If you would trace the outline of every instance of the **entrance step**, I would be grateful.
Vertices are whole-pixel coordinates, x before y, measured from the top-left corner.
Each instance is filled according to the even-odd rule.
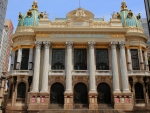
[[[64,105],[62,104],[50,104],[49,107],[49,109],[64,109]]]
[[[88,111],[88,104],[74,104],[74,109],[87,109]]]
[[[109,109],[101,110],[88,110],[84,109],[86,110],[82,109],[83,110],[80,109],[76,110],[78,109],[74,110],[61,110],[55,109],[57,110],[52,109],[54,110],[46,109],[48,110],[45,110],[38,113],[123,113],[125,112],[114,110],[107,110]]]
[[[113,105],[111,104],[98,104],[98,109],[113,109]]]

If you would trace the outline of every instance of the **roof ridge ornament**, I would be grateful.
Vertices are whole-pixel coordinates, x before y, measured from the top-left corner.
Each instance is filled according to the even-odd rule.
[[[86,15],[84,9],[80,8],[79,7],[76,11],[75,16],[76,19],[82,19],[86,17]]]
[[[121,9],[121,11],[128,11],[127,6],[125,1],[124,1],[120,4],[122,4]]]
[[[32,7],[32,9],[33,9],[37,10],[38,8],[37,2],[38,1],[34,0]]]

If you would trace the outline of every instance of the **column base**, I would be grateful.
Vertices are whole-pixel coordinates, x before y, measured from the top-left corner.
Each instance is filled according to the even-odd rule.
[[[65,110],[72,109],[73,109],[73,92],[71,91],[65,91],[64,94],[64,108]]]
[[[97,91],[89,91],[88,96],[89,94],[89,108],[90,110],[94,110],[98,109],[97,98],[98,94]]]
[[[116,110],[131,111],[134,109],[132,101],[133,101],[132,93],[130,92],[123,92],[119,93],[115,93],[113,94],[114,96],[114,109]]]

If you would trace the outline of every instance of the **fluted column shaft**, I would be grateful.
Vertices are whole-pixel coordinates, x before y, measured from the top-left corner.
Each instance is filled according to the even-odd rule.
[[[126,59],[125,52],[125,42],[119,42],[120,46],[120,62],[121,76],[122,84],[123,92],[129,92],[128,78],[127,71]]]
[[[128,70],[132,70],[131,59],[131,53],[129,47],[127,47],[127,60],[128,66]]]
[[[50,42],[46,41],[44,43],[43,41],[44,47],[44,63],[43,68],[42,81],[42,88],[41,92],[48,92],[48,78],[49,64],[49,54]]]
[[[31,92],[39,92],[39,76],[40,68],[40,64],[41,50],[41,46],[42,42],[38,41],[36,41],[35,44],[36,44],[36,48],[35,59],[34,69],[33,82],[33,87]]]
[[[73,42],[68,41],[67,43],[66,41],[67,49],[67,60],[66,63],[67,61],[66,66],[66,92],[72,92],[72,50]]]
[[[147,50],[145,50],[144,53],[145,61],[146,69],[148,72],[149,69],[148,60],[147,56],[148,58],[147,54]]]
[[[113,91],[116,92],[120,92],[119,78],[118,73],[118,64],[117,57],[116,46],[117,42],[111,42],[111,54],[112,62],[112,66],[113,80]]]
[[[94,52],[94,48],[95,42],[88,42],[89,50],[89,67],[90,75],[89,86],[90,86],[89,90],[92,91],[96,91],[96,87],[95,74],[95,63]]]
[[[17,62],[16,69],[20,69],[22,57],[22,48],[20,48],[18,49]]]
[[[141,70],[144,70],[144,64],[143,59],[142,48],[143,47],[139,46],[140,59],[140,64]]]
[[[33,59],[33,48],[30,48],[29,53],[29,62],[28,69],[31,70],[32,69]]]

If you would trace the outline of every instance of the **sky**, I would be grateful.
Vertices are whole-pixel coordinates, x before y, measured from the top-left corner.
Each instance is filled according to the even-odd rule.
[[[46,11],[49,15],[49,19],[53,21],[54,19],[54,17],[61,18],[65,18],[67,13],[78,8],[79,6],[79,0],[37,0],[39,9],[39,12],[43,12]],[[119,12],[120,10],[122,0],[80,0],[80,6],[86,10],[88,10],[94,14],[95,18],[100,18],[104,16],[105,20],[108,21],[109,21],[113,12]],[[6,15],[6,19],[11,19],[12,23],[13,21],[14,29],[16,29],[18,22],[18,16],[20,11],[23,14],[25,14],[31,7],[34,0],[9,0]],[[145,8],[144,4],[144,0],[124,0],[125,1],[129,10],[133,10],[132,11],[136,16],[140,11],[142,19],[143,18],[146,18]]]

